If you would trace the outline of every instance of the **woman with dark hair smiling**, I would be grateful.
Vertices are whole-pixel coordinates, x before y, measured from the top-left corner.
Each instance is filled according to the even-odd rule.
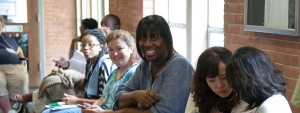
[[[192,66],[188,61],[188,60],[176,52],[173,47],[173,42],[171,32],[168,24],[163,17],[156,15],[151,15],[143,18],[139,23],[136,32],[136,41],[137,49],[139,54],[143,60],[137,68],[133,76],[124,85],[120,85],[116,94],[116,102],[114,106],[114,110],[119,110],[116,112],[133,113],[183,113],[185,108],[188,97],[190,90],[189,88],[192,77],[194,70]]]
[[[257,48],[246,46],[247,47],[242,47],[238,49],[230,59],[227,66],[226,73],[227,79],[231,87],[237,92],[237,96],[248,104],[245,110],[249,110],[256,109],[256,113],[292,113],[288,102],[284,96],[285,90],[285,82],[282,73],[273,65],[271,61],[265,53]]]

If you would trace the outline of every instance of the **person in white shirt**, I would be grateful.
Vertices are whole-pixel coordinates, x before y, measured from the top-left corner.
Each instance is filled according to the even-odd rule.
[[[256,109],[256,113],[292,113],[291,109],[288,102],[284,96],[285,90],[285,82],[282,74],[272,63],[270,59],[263,51],[253,47],[248,46],[242,47],[238,49],[228,61],[226,71],[226,75],[228,82],[233,89],[237,92],[237,96],[248,104],[245,110],[251,110]]]
[[[229,59],[232,54],[229,50],[223,47],[212,47],[205,50],[199,57],[197,64],[196,71],[195,71],[191,89],[192,90],[188,100],[186,108],[185,113],[228,113],[239,113],[243,112],[247,104],[242,101],[238,101],[236,94],[229,85],[227,81],[225,72],[227,63]],[[254,111],[246,111],[250,113]]]

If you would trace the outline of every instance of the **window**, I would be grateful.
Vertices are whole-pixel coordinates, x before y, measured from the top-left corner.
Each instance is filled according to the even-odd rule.
[[[191,62],[195,64],[199,56],[206,48],[214,46],[224,46],[223,20],[224,10],[224,1],[216,0],[189,0],[185,1],[181,0],[154,0],[154,14],[162,15],[168,22],[170,26],[173,38],[174,43],[174,47],[179,53],[188,58]]]
[[[187,24],[186,5],[186,1],[180,0],[156,0],[155,3],[154,13],[162,16],[168,21],[173,38],[173,43],[175,50],[185,57],[187,57],[188,53],[187,55],[188,48],[186,48],[187,46]],[[166,9],[167,7],[167,11]]]
[[[77,33],[78,37],[80,35],[79,28],[81,23],[80,23],[82,19],[89,18],[93,18],[97,20],[99,24],[103,17],[109,13],[109,0],[76,0],[76,4],[77,20]],[[95,10],[96,9],[98,10]]]
[[[208,19],[208,47],[217,46],[224,46],[224,34],[223,29],[224,23],[223,19],[224,21],[224,1],[216,0],[209,0]]]

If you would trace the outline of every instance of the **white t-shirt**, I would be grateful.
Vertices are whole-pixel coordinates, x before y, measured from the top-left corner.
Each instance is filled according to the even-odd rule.
[[[291,109],[288,102],[285,97],[281,94],[276,94],[270,97],[261,104],[261,106],[259,106],[256,112],[257,113],[292,113]]]
[[[244,111],[248,104],[243,101],[242,101],[232,109],[231,113],[255,113],[255,110],[257,109],[247,110],[249,111]],[[190,94],[188,100],[185,111],[185,113],[199,113],[198,110],[199,109],[195,106],[195,102],[193,100],[193,96],[194,95]],[[212,111],[212,113],[222,113],[217,111],[218,110],[213,110],[215,111]]]

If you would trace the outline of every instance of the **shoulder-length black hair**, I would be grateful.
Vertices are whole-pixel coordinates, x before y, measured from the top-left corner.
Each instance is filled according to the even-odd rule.
[[[219,64],[222,63],[226,64],[231,56],[232,54],[229,50],[223,47],[212,47],[207,49],[199,56],[195,73],[194,73],[192,85],[192,94],[193,94],[196,105],[199,109],[199,113],[209,113],[216,107],[218,107],[218,102],[223,99],[222,98],[213,92],[208,85],[205,78],[210,77],[208,78],[214,77],[219,75]],[[228,107],[225,109],[231,109],[230,104],[222,105]],[[220,108],[217,109],[221,110]]]
[[[138,53],[143,60],[147,62],[148,62],[146,58],[144,56],[141,51],[141,49],[139,45],[139,42],[142,38],[147,36],[147,33],[154,34],[163,38],[165,44],[166,44],[168,51],[167,59],[168,57],[169,59],[172,55],[173,50],[173,41],[170,29],[168,24],[165,19],[161,16],[157,15],[150,15],[141,19],[138,24],[136,31],[136,44],[138,52]]]
[[[244,101],[249,104],[245,110],[250,110],[261,105],[265,100],[275,94],[285,94],[285,84],[282,73],[275,67],[267,55],[262,51],[256,48],[247,46],[246,47],[242,47],[238,49],[230,59],[226,69],[226,73],[228,81],[232,88],[236,91],[238,96]]]

